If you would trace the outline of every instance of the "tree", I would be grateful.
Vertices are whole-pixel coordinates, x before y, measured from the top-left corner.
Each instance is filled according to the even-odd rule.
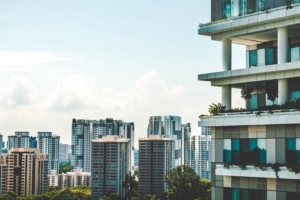
[[[147,200],[156,200],[156,195],[150,194],[146,194],[148,195],[145,195],[144,199]]]
[[[134,176],[138,177],[138,172],[139,172],[138,168],[134,170]]]
[[[71,163],[69,162],[67,163],[60,163],[59,166],[59,173],[66,173],[71,171]]]
[[[251,93],[256,90],[252,87],[251,87],[246,86],[242,88],[241,93],[241,97],[245,100],[247,100],[251,98],[252,97]]]
[[[167,184],[168,188],[165,195],[167,199],[178,200],[186,200],[199,199],[201,195],[202,186],[200,180],[200,176],[196,174],[196,173],[190,166],[182,165],[183,166],[178,166],[174,169],[169,170],[168,173],[164,176],[164,180]]]
[[[200,199],[203,200],[211,200],[211,181],[207,179],[201,179],[200,182],[201,186],[200,193]]]
[[[274,102],[278,96],[278,82],[276,81],[271,80],[273,81],[267,81],[265,87],[265,91],[267,95],[267,99],[273,102],[274,105]]]
[[[125,198],[129,200],[133,197],[137,197],[139,195],[137,194],[138,188],[138,184],[136,180],[135,179],[135,175],[132,175],[131,177],[131,172],[130,172],[128,173],[127,173],[125,177],[125,181],[123,183],[123,187],[125,190]]]
[[[225,110],[226,106],[224,106],[220,103],[216,104],[212,103],[209,107],[209,113],[215,115],[216,115],[220,113]]]

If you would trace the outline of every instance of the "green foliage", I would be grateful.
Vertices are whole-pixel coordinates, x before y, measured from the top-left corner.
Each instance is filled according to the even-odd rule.
[[[218,115],[219,114],[225,110],[226,106],[224,106],[220,103],[216,104],[212,103],[209,107],[209,110],[208,110],[210,114],[214,115]]]
[[[140,170],[136,169],[134,171],[134,176],[138,177],[138,173],[139,171]]]
[[[131,172],[127,173],[125,177],[125,181],[123,183],[123,187],[125,190],[125,199],[130,200],[131,200],[132,197],[137,197],[138,195],[138,184],[136,180],[135,179],[135,175],[132,175],[131,177]]]
[[[67,163],[60,163],[59,166],[59,173],[66,173],[71,171],[71,163],[69,162]]]
[[[0,200],[51,200],[90,200],[91,192],[91,188],[87,186],[77,186],[63,189],[59,187],[55,186],[51,186],[47,188],[47,192],[45,194],[37,195],[29,195],[25,197],[21,197],[16,194],[12,192],[9,192],[0,196]]]
[[[146,194],[148,195],[145,195],[144,199],[147,200],[156,200],[156,198],[157,200],[156,195],[150,194]]]
[[[168,185],[168,189],[164,195],[164,196],[165,197],[160,199],[179,200],[189,200],[198,199],[202,196],[206,197],[210,195],[208,194],[202,194],[202,192],[207,191],[209,191],[209,184],[205,181],[203,184],[207,187],[203,189],[202,182],[201,183],[200,177],[190,166],[182,165],[183,166],[178,166],[174,169],[169,170],[167,174],[164,176],[164,180],[167,184]]]
[[[251,98],[252,97],[251,93],[256,90],[252,87],[248,87],[246,86],[242,88],[241,93],[241,97],[245,100],[247,100]]]
[[[273,102],[274,105],[274,102],[278,96],[278,82],[273,80],[271,81],[267,81],[266,84],[265,91],[266,89],[267,99]]]

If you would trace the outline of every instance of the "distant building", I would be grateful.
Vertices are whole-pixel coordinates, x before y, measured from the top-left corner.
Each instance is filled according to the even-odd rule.
[[[91,200],[97,200],[108,192],[113,191],[118,192],[122,195],[125,195],[125,191],[122,184],[125,180],[126,174],[131,171],[131,148],[130,139],[122,138],[116,135],[112,135],[108,136],[104,136],[101,138],[96,139],[92,141],[92,179]]]
[[[139,200],[143,200],[146,194],[154,194],[158,196],[163,192],[167,190],[167,184],[163,181],[163,177],[170,169],[174,168],[174,163],[172,154],[174,145],[174,140],[165,137],[161,135],[149,135],[149,138],[139,138],[139,173],[138,196]]]
[[[8,136],[8,147],[7,147],[9,150],[13,148],[27,148],[31,147],[29,145],[29,132],[15,132],[15,135]]]
[[[37,137],[30,136],[29,139],[29,148],[37,148]]]
[[[1,195],[7,192],[7,177],[8,179],[7,175],[8,169],[7,160],[7,156],[9,155],[2,155],[4,154],[0,155],[0,195]]]
[[[5,160],[6,158],[7,169],[6,190],[14,192],[20,196],[24,197],[33,194],[41,194],[45,193],[48,185],[47,181],[48,181],[47,175],[48,169],[48,160],[46,154],[40,153],[38,149],[24,148],[14,148],[9,151],[9,153],[5,155],[1,155],[1,168],[5,169]]]
[[[147,132],[147,136],[152,135],[164,135],[163,120],[164,119],[160,116],[151,116],[149,120],[148,128]]]
[[[198,136],[191,136],[190,134],[186,137],[185,144],[185,152],[184,154],[185,162],[184,164],[189,166],[193,168],[194,169],[196,173],[200,175],[197,169],[196,168],[196,162],[198,162],[198,159],[196,159],[196,150],[198,154],[198,149],[196,149],[196,144],[195,146],[196,141],[196,137],[200,137]]]
[[[82,169],[74,169],[73,172],[69,172],[60,174],[56,174],[55,170],[51,170],[51,174],[47,176],[49,181],[48,184],[50,186],[59,186],[63,188],[68,187],[73,187],[79,185],[90,186],[91,184],[91,173],[89,172],[83,172]]]
[[[7,148],[3,148],[2,150],[2,154],[7,154],[9,150]]]
[[[112,118],[108,118],[104,120],[80,120],[72,119],[72,144],[71,149],[72,147],[71,163],[72,169],[82,168],[84,172],[91,172],[91,143],[93,139],[101,138],[102,137],[108,135],[120,136],[122,138],[126,138],[130,139],[130,147],[131,145],[130,151],[131,157],[134,158],[134,123],[128,123],[121,120],[113,120]],[[132,171],[134,166],[134,161],[132,158],[130,166]]]
[[[134,152],[134,166],[138,166],[139,152],[139,150],[135,149]]]
[[[58,174],[59,172],[59,150],[60,136],[52,135],[52,132],[38,132],[38,149],[41,150],[39,151],[48,155],[48,174],[52,173],[51,172],[51,170],[55,170]]]
[[[211,159],[212,155],[211,132],[211,128],[209,127],[202,127],[202,132],[201,136],[198,136],[196,141],[196,145],[198,150],[196,156],[197,163],[196,164],[196,172],[202,177],[200,178],[205,178],[211,180]]]
[[[62,144],[61,142],[60,146],[59,157],[59,162],[68,162],[68,156],[69,152],[68,154],[69,145],[67,144]]]

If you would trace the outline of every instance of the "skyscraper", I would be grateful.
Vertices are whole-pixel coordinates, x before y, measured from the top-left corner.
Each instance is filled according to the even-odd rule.
[[[111,191],[118,192],[122,195],[125,195],[125,191],[123,187],[123,183],[125,179],[126,174],[131,171],[131,159],[133,158],[131,154],[131,145],[130,139],[121,138],[120,136],[116,135],[108,135],[101,138],[96,139],[92,141],[92,176],[92,189],[91,200],[97,200],[104,195]]]
[[[151,116],[149,120],[149,122],[147,132],[147,136],[152,135],[164,135],[164,131],[162,118],[161,116]]]
[[[149,135],[148,138],[139,138],[139,173],[138,196],[139,199],[143,200],[146,194],[154,194],[158,196],[166,190],[167,190],[167,184],[163,181],[163,177],[170,169],[175,168],[172,155],[173,151],[174,144],[174,140],[165,137],[161,135]]]
[[[69,145],[67,144],[60,144],[60,148],[59,155],[60,153],[59,158],[59,162],[68,162],[68,155]]]
[[[55,170],[58,174],[59,172],[59,155],[60,149],[59,151],[60,136],[52,135],[52,132],[38,132],[38,148],[42,154],[43,153],[44,153],[48,155],[48,174],[51,174],[51,170]]]
[[[299,178],[295,173],[289,171],[291,165],[296,166],[300,163],[300,156],[298,158],[300,129],[299,120],[300,115],[299,111],[300,83],[300,31],[299,27],[300,21],[300,9],[298,0],[285,1],[281,0],[255,0],[225,1],[213,0],[211,4],[211,22],[199,25],[198,34],[210,36],[212,40],[221,42],[222,48],[222,62],[221,71],[199,75],[198,79],[204,81],[210,81],[212,86],[221,87],[222,105],[226,106],[225,110],[221,109],[210,116],[200,116],[199,127],[212,127],[212,200],[253,199],[259,200],[266,199],[286,200],[300,199],[299,190],[300,185]],[[245,47],[246,62],[243,68],[232,70],[232,43],[239,44]],[[231,110],[237,105],[232,105],[232,88],[241,89],[241,95],[245,101],[245,110]],[[254,169],[255,165],[267,170]],[[224,168],[224,163],[231,168]]]
[[[42,194],[46,192],[47,186],[48,159],[46,154],[40,153],[38,149],[26,148],[12,148],[9,152],[5,157],[1,156],[1,161],[5,166],[4,162],[6,156],[7,160],[7,191],[12,191],[19,195],[24,197],[33,194]]]
[[[194,136],[188,135],[185,140],[185,145],[184,160],[185,160],[184,164],[189,166],[193,168],[197,174],[198,173],[200,175],[196,167],[195,163],[197,159],[196,158],[196,151],[199,151],[196,148],[195,141],[196,143],[196,137],[198,137],[199,136]]]
[[[73,119],[72,124],[72,147],[71,164],[73,169],[82,168],[84,172],[91,172],[91,143],[93,139],[101,138],[106,135],[111,135],[120,136],[121,138],[125,138],[130,139],[130,143],[131,147],[130,151],[131,153],[131,157],[134,158],[134,127],[134,123],[128,123],[121,120],[113,120],[112,118],[108,118],[104,120],[79,120]],[[134,159],[131,159],[131,168],[133,171],[134,163]]]
[[[29,132],[15,132],[15,135],[9,136],[8,137],[8,148],[9,150],[13,148],[29,148]]]
[[[7,192],[7,177],[8,179],[7,175],[8,169],[7,160],[7,156],[9,155],[5,154],[1,154],[3,155],[0,155],[0,195],[1,195]]]
[[[37,148],[37,138],[32,136],[30,136],[29,139],[29,148]]]

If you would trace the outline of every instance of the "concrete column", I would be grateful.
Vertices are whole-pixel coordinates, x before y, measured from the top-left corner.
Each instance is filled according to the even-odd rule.
[[[231,86],[222,86],[222,104],[226,106],[225,110],[231,110]]]
[[[232,44],[230,39],[226,38],[225,38],[223,39],[222,40],[222,70],[225,71],[231,70],[231,57],[232,47],[231,49]],[[225,110],[230,110],[231,108],[231,86],[222,86],[221,91],[222,89],[222,104],[226,106]]]
[[[232,43],[231,45],[231,40],[227,38],[223,38],[225,39],[222,39],[222,67],[223,71],[226,71],[231,70],[231,47]]]
[[[280,27],[282,28],[278,28],[278,64],[288,63],[288,31],[286,27]],[[284,104],[287,100],[288,102],[288,80],[286,79],[279,79],[278,82],[278,104]]]
[[[287,100],[288,102],[288,79],[279,79],[278,82],[278,105],[284,104]]]

